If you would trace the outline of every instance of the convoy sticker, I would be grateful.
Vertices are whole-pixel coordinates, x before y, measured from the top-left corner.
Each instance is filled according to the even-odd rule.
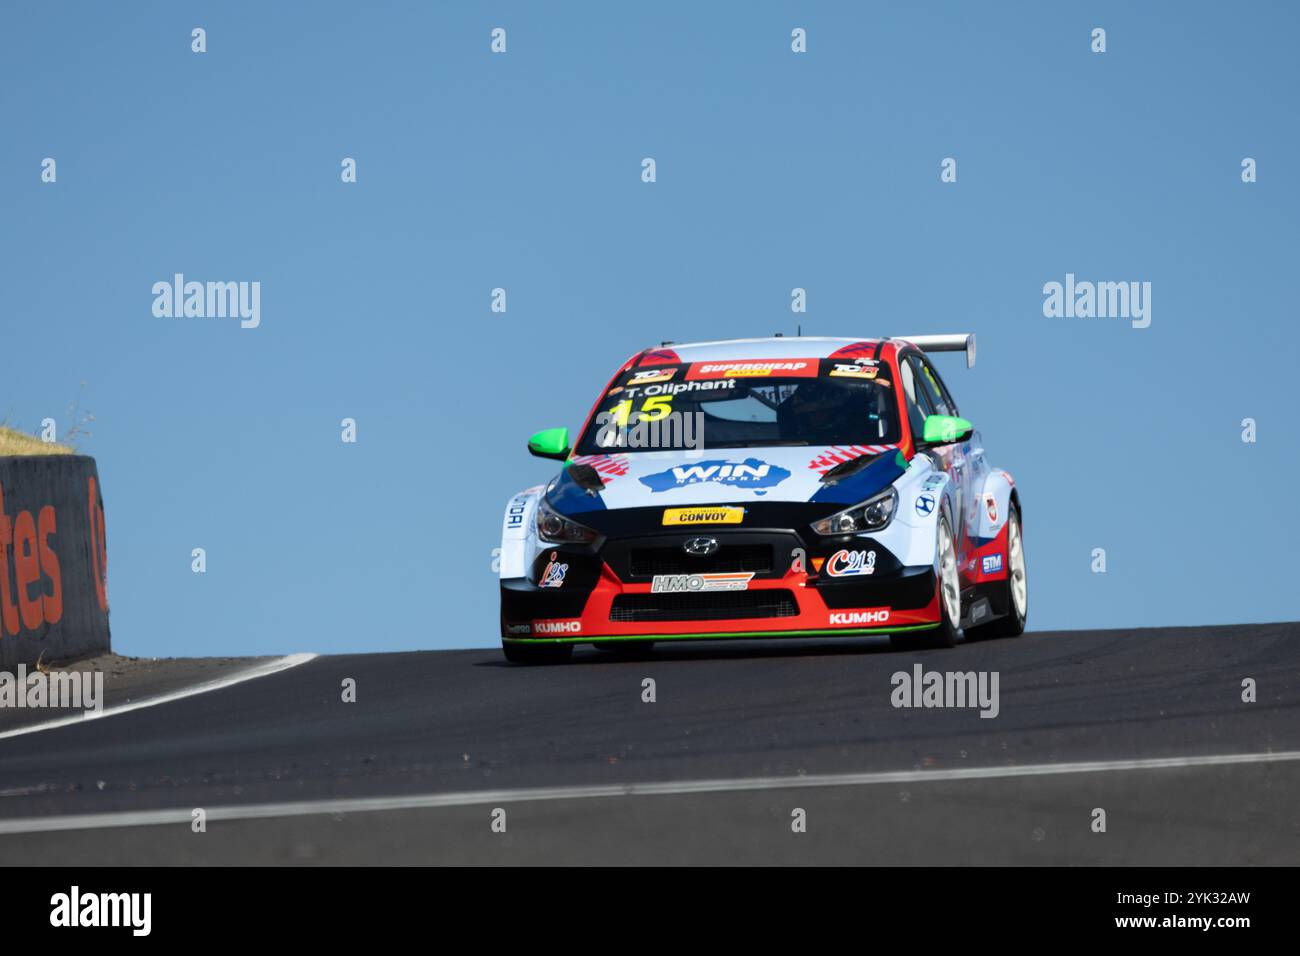
[[[730,591],[747,590],[754,573],[716,573],[655,575],[652,580],[651,593]]]
[[[826,563],[826,574],[832,577],[869,575],[874,573],[876,558],[876,551],[849,550],[845,549],[834,553]]]
[[[669,508],[664,511],[662,522],[665,526],[682,525],[740,524],[743,520],[745,508],[736,506],[715,506],[709,507]]]
[[[790,471],[750,456],[740,463],[721,459],[673,466],[665,471],[649,475],[638,479],[653,492],[662,492],[707,482],[742,488],[758,490],[773,487],[791,476]]]

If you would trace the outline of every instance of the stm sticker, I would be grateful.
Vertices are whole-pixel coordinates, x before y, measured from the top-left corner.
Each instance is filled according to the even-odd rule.
[[[741,524],[743,520],[745,508],[736,506],[717,506],[709,507],[673,508],[665,509],[662,521],[664,526],[679,525]]]
[[[876,558],[876,551],[849,550],[845,549],[837,552],[830,557],[825,566],[827,575],[833,577],[870,575],[874,573]]]
[[[1004,562],[1002,553],[983,556],[981,568],[983,574],[988,574],[999,573],[1003,570]]]
[[[543,570],[539,583],[539,587],[546,588],[557,588],[562,587],[569,565],[557,562],[558,552],[552,552],[549,562]]]
[[[791,471],[751,457],[739,462],[723,460],[712,460],[686,465],[675,465],[664,471],[639,478],[641,482],[653,492],[663,492],[700,483],[715,483],[733,487],[760,490],[772,487],[790,477]]]
[[[652,580],[651,593],[729,591],[747,590],[754,573],[712,573],[683,575],[655,575]]]

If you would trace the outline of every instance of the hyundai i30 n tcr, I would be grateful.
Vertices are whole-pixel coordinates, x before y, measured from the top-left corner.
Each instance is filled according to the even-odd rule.
[[[564,660],[579,642],[615,648],[694,639],[890,635],[895,642],[950,647],[963,631],[967,639],[1021,634],[1028,610],[1020,498],[1010,474],[989,464],[980,435],[965,418],[926,352],[962,350],[974,365],[974,335],[940,335],[866,340],[796,337],[667,345],[634,354],[615,372],[573,440],[564,427],[538,432],[529,442],[530,453],[563,462],[558,475],[511,498],[505,509],[500,567],[501,624],[504,653],[510,661],[536,663]]]

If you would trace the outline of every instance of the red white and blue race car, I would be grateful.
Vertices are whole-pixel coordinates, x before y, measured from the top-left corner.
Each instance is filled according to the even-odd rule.
[[[539,432],[528,442],[531,453],[565,463],[556,478],[511,497],[505,510],[500,565],[501,623],[504,654],[511,661],[533,663],[565,660],[578,642],[619,649],[670,640],[887,634],[906,645],[951,646],[962,631],[967,639],[1021,634],[1026,624],[1027,588],[1020,501],[1011,475],[987,464],[981,437],[966,420],[925,353],[962,350],[974,365],[974,335],[940,335],[870,340],[799,337],[708,342],[647,349],[627,360],[608,382],[572,445],[564,427]]]

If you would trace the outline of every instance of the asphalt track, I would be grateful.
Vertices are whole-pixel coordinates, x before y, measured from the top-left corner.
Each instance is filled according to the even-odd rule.
[[[313,863],[666,864],[1296,864],[1300,849],[1300,624],[1269,624],[1211,628],[1039,633],[945,650],[891,650],[883,641],[727,643],[659,647],[648,659],[622,660],[585,648],[566,667],[512,667],[494,650],[319,657],[258,679],[95,720],[0,739],[0,865]],[[926,670],[999,672],[1000,713],[983,720],[974,709],[897,709],[891,705],[891,675],[920,663]],[[192,808],[208,812],[206,833],[191,830]],[[1257,702],[1242,702],[1242,679],[1257,681]],[[357,681],[357,702],[341,702],[344,678]],[[656,702],[642,702],[643,678],[655,680]],[[806,833],[791,832],[795,808],[806,812]],[[1106,833],[1093,832],[1094,808],[1106,812]],[[505,811],[506,832],[492,832],[493,810]]]

